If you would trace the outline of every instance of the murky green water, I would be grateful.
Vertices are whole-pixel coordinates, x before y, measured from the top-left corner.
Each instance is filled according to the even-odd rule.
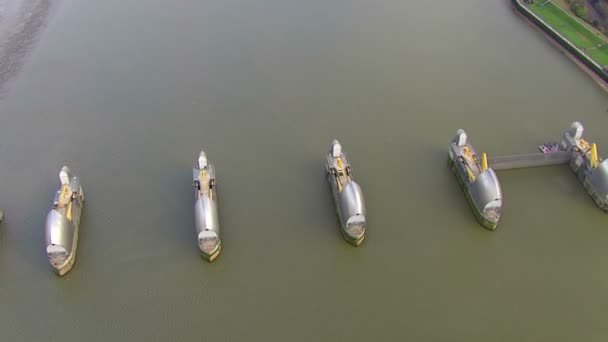
[[[513,11],[506,0],[445,2],[363,1],[147,1],[123,0],[87,1],[5,0],[0,3],[26,7],[45,2],[50,7],[11,23],[3,16],[2,43],[13,39],[11,67],[0,79],[4,96],[0,103],[0,204],[6,215],[0,226],[0,341],[178,341],[403,340],[438,341],[605,341],[608,333],[605,317],[608,312],[608,216],[599,210],[566,166],[499,172],[506,202],[499,230],[491,233],[478,225],[446,163],[447,144],[459,126],[466,129],[477,149],[493,155],[535,151],[539,143],[556,140],[574,119],[584,122],[587,136],[608,156],[608,95]],[[87,196],[76,267],[62,279],[53,275],[44,253],[44,220],[58,182],[57,173],[65,162],[80,176]],[[339,138],[352,161],[355,177],[365,191],[369,219],[367,239],[360,248],[351,247],[341,237],[323,173],[323,156],[332,138]],[[195,239],[190,168],[203,147],[217,168],[224,252],[212,265],[199,258]],[[25,38],[10,38],[10,29],[34,19]]]

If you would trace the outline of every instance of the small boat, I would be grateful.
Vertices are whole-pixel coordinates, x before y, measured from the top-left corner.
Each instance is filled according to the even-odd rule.
[[[351,168],[346,155],[342,150],[341,144],[337,140],[333,140],[329,152],[326,156],[326,172],[340,225],[341,231],[345,239],[350,243],[358,247],[364,240],[366,228],[366,212],[363,194],[361,188],[353,179]]]
[[[582,124],[578,122],[574,122],[569,129],[564,132],[560,148],[566,151],[572,151],[572,155],[569,165],[585,188],[597,204],[604,212],[608,212],[608,160],[603,160],[598,154],[597,144],[593,143],[588,143],[583,137],[584,128]]]
[[[68,272],[72,267],[75,261],[78,240],[79,226],[84,200],[84,194],[78,177],[72,176],[70,169],[64,165],[59,174],[61,185],[54,198],[53,207],[47,216],[45,229],[46,251],[48,257],[51,265],[57,274],[61,276]]]
[[[554,153],[556,152],[560,152],[560,145],[557,143],[546,143],[539,146],[540,151],[544,154]]]
[[[219,218],[217,206],[217,187],[215,177],[215,169],[213,165],[208,162],[205,152],[201,150],[198,161],[193,170],[194,187],[195,195],[195,221],[198,240],[198,244],[202,257],[211,262],[220,254],[221,248]]]
[[[455,137],[450,144],[449,151],[449,162],[450,168],[455,175],[467,199],[470,204],[477,219],[481,225],[491,230],[495,230],[501,215],[502,203],[502,193],[500,184],[494,171],[488,167],[487,156],[483,153],[481,163],[474,149],[468,140],[467,135],[464,130],[459,129]]]

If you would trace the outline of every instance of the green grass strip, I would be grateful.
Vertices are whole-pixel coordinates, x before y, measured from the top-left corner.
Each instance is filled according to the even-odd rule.
[[[562,10],[552,3],[548,3],[543,6],[536,4],[529,5],[529,9],[540,17],[571,42],[580,49],[584,50],[599,64],[604,65],[608,64],[608,46],[601,44],[606,44],[605,40],[595,32],[593,32],[566,12]],[[599,48],[596,48],[600,45],[603,45]]]

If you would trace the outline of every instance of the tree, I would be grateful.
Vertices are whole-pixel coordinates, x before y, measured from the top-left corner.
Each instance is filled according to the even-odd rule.
[[[579,17],[584,19],[585,18],[587,14],[587,10],[586,8],[581,2],[577,1],[572,1],[571,4],[571,10]]]

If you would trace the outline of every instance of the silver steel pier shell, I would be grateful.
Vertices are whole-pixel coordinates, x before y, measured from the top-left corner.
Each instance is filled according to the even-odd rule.
[[[604,212],[608,212],[608,160],[603,160],[599,157],[596,145],[588,143],[583,137],[584,127],[580,122],[575,122],[565,131],[564,131],[560,147],[561,149],[572,153],[569,165],[579,180],[597,204]]]
[[[194,208],[195,216],[195,222],[198,244],[202,257],[211,262],[220,254],[221,248],[220,229],[217,202],[217,189],[214,166],[208,162],[205,152],[201,151],[197,162],[193,170],[193,175],[195,198],[195,204]]]
[[[341,231],[345,239],[353,245],[358,246],[363,242],[366,230],[366,211],[365,204],[361,187],[353,180],[350,164],[345,153],[343,153],[341,145],[337,140],[333,140],[329,152],[326,156],[326,174],[331,191],[340,225]]]
[[[78,242],[80,220],[84,201],[84,194],[78,177],[72,176],[69,168],[65,165],[61,170],[59,176],[61,185],[54,198],[53,207],[47,216],[45,228],[45,232],[46,252],[50,263],[56,273],[61,276],[68,272],[72,267],[75,261]]]
[[[502,211],[503,198],[500,184],[494,170],[487,167],[487,159],[486,165],[482,165],[464,130],[458,129],[456,135],[450,144],[449,149],[449,164],[450,168],[455,175],[477,219],[481,225],[491,230],[495,230],[501,215]]]

